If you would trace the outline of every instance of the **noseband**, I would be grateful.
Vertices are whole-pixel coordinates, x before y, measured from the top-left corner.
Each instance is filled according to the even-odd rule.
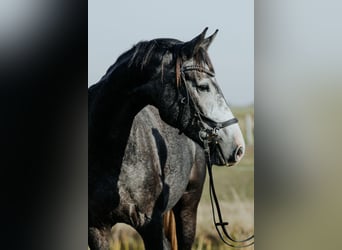
[[[236,240],[231,237],[226,227],[229,223],[223,221],[222,215],[215,189],[212,171],[212,163],[210,157],[210,149],[209,144],[212,143],[217,147],[218,151],[225,163],[221,147],[218,141],[218,131],[221,129],[229,126],[238,123],[238,118],[233,118],[223,122],[217,122],[206,116],[200,111],[188,89],[185,78],[185,72],[190,71],[196,71],[203,72],[214,78],[214,73],[200,66],[187,66],[181,68],[181,77],[186,90],[185,96],[180,101],[180,111],[177,120],[177,125],[181,124],[185,106],[190,106],[190,98],[195,111],[194,118],[189,121],[188,125],[184,129],[180,129],[179,134],[180,134],[189,127],[193,123],[192,121],[195,117],[201,128],[199,134],[200,139],[203,141],[206,160],[208,169],[209,179],[209,190],[211,202],[214,225],[222,241],[228,246],[236,248],[242,248],[250,246],[254,244],[254,235],[251,236],[243,240]],[[215,210],[216,210],[218,219],[217,223]],[[224,236],[228,239],[227,241]]]

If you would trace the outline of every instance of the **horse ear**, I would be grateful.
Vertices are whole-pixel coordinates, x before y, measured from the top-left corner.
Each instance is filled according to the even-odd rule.
[[[216,30],[212,35],[205,39],[204,40],[201,45],[205,50],[208,50],[209,47],[216,36],[218,32],[218,29],[216,29]]]
[[[198,49],[201,47],[203,40],[204,42],[205,35],[208,29],[208,27],[206,27],[202,32],[202,33],[197,36],[190,41],[189,42],[185,42],[183,46],[181,51],[183,55],[184,55],[188,58],[190,58],[197,53]]]

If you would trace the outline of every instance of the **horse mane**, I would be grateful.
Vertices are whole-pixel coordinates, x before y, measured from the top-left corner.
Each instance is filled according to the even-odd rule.
[[[128,67],[135,67],[142,70],[151,62],[152,57],[157,59],[160,63],[161,67],[161,79],[163,82],[163,72],[165,61],[164,56],[168,51],[172,53],[175,60],[176,85],[179,87],[181,83],[181,69],[182,65],[186,58],[181,53],[184,43],[178,40],[169,38],[160,38],[147,41],[142,41],[136,44],[130,49],[119,56],[116,62],[108,68],[103,78],[112,73],[114,68],[123,61],[128,59]],[[214,69],[206,49],[200,47],[196,54],[193,57],[195,66],[203,67],[207,67],[210,71],[214,72]]]

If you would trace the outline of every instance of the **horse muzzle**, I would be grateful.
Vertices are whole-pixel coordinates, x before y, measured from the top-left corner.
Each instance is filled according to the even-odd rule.
[[[212,147],[210,151],[211,151],[211,160],[213,164],[220,166],[229,166],[227,167],[233,166],[239,162],[242,158],[244,155],[245,150],[243,146],[241,145],[237,145],[229,156],[225,156],[224,152],[220,143],[216,142]]]

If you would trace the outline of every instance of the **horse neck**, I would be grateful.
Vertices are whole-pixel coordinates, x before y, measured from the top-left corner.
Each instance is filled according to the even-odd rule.
[[[121,166],[122,160],[127,142],[135,115],[145,106],[150,102],[148,97],[139,90],[142,86],[141,82],[147,82],[146,78],[142,77],[140,73],[138,77],[134,77],[135,74],[126,70],[118,72],[113,71],[108,77],[104,77],[98,84],[100,86],[95,90],[90,99],[91,99],[89,114],[89,145],[90,169],[92,166],[92,162],[102,161],[101,166],[105,168],[107,167],[112,168],[116,166]],[[92,167],[98,168],[100,167],[96,164]],[[146,92],[153,93],[152,89]]]

